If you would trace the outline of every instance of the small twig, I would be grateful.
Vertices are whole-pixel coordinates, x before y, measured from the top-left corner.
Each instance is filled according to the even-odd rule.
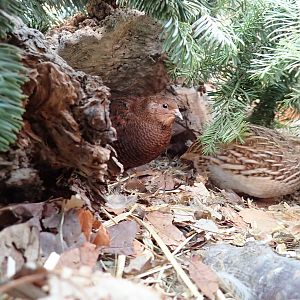
[[[189,241],[198,233],[195,233],[193,234],[179,245],[171,254],[175,256]],[[162,269],[159,271],[158,278],[157,276],[158,284],[157,282],[156,287],[160,282],[164,272],[167,269]]]
[[[34,282],[47,279],[48,275],[49,274],[42,272],[44,273],[33,274],[27,275],[17,279],[11,280],[0,287],[0,294],[9,292],[11,290],[16,288],[21,285],[30,283],[34,283]]]
[[[170,205],[165,203],[164,204],[160,204],[147,207],[144,208],[145,212],[149,212],[162,210],[166,208],[169,208]],[[153,195],[150,197],[153,198]]]
[[[102,265],[101,266],[105,272],[108,272],[108,268],[107,268],[102,260],[101,260],[98,262]]]
[[[119,178],[116,182],[109,184],[108,183],[108,188],[114,187],[115,186],[126,181],[130,178],[131,178],[131,176],[128,176],[124,177],[120,179]]]
[[[193,234],[189,237],[187,238],[179,245],[178,246],[172,253],[172,255],[174,255],[175,256],[188,242],[198,233],[195,233]]]
[[[164,265],[166,266],[156,267],[147,271],[143,273],[139,274],[133,278],[142,278],[156,273],[161,271],[162,270],[166,270],[172,268],[172,265]]]
[[[219,289],[218,289],[216,293],[216,299],[219,300],[226,300],[227,299],[223,292]]]
[[[130,216],[131,216],[133,212],[138,206],[137,202],[136,204],[134,204],[130,210],[130,211],[123,213],[113,218],[104,208],[102,208],[104,212],[107,212],[109,214],[110,218],[111,219],[103,223],[104,227],[109,227],[119,223],[121,221],[126,219]]]
[[[150,277],[148,278],[142,282],[145,283],[148,285],[152,285],[154,284],[155,289],[157,289],[161,286],[159,285],[161,282],[161,280],[153,279]]]
[[[63,232],[63,227],[65,215],[65,208],[67,200],[65,198],[62,202],[61,209],[61,216],[59,226],[59,238],[61,246],[61,250],[62,252],[64,251],[64,247]]]
[[[159,275],[158,273],[155,285],[156,287],[160,285],[161,283],[162,277],[164,273],[165,269],[161,269],[159,272]]]
[[[110,220],[111,221],[115,224],[112,225],[116,225],[117,223],[114,219],[114,217],[103,207],[101,207],[102,212],[106,213],[105,214]]]
[[[118,255],[117,262],[116,277],[118,278],[122,278],[125,266],[126,260],[126,255]]]
[[[156,232],[152,225],[145,222],[133,216],[132,216],[135,220],[146,228],[151,234],[167,258],[173,266],[178,275],[189,289],[193,296],[197,297],[197,300],[204,300],[203,295],[201,295],[197,288],[192,282],[180,265],[178,263],[166,245],[160,237]]]

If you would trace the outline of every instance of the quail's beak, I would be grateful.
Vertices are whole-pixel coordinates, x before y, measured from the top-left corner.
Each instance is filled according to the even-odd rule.
[[[183,120],[182,114],[180,113],[179,109],[175,109],[174,111],[174,115],[182,120]]]

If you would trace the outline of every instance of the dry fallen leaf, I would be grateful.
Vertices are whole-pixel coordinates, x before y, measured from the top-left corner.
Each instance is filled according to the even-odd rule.
[[[96,264],[99,255],[99,251],[94,244],[88,243],[90,242],[86,242],[78,248],[75,248],[62,253],[58,262],[56,266],[56,269],[60,269],[64,267],[67,267],[73,269],[78,269],[83,266],[89,266],[90,268],[94,268]]]
[[[4,207],[0,209],[0,230],[6,227],[14,224],[19,223],[25,222],[32,217],[40,218],[42,214],[45,204],[46,203],[31,203],[25,204],[21,203],[23,204],[18,204]]]
[[[81,228],[77,215],[77,211],[76,209],[72,209],[64,213],[64,220],[62,228],[62,232],[63,238],[66,242],[68,246],[68,247],[72,248],[78,246],[80,246],[84,241],[84,236],[81,230]]]
[[[83,233],[87,241],[90,241],[90,238],[92,231],[94,221],[94,217],[92,213],[88,210],[84,209],[80,209],[77,213],[78,213],[78,217],[81,227]]]
[[[43,259],[47,259],[52,252],[61,253],[62,253],[64,249],[68,249],[68,247],[65,241],[61,240],[61,236],[59,234],[55,234],[50,232],[41,232],[40,235],[40,252],[41,256]]]
[[[83,207],[85,203],[79,194],[75,194],[77,195],[72,195],[71,198],[64,202],[64,208],[66,211],[71,209],[74,208],[81,208]]]
[[[145,245],[136,239],[135,239],[133,243],[135,253],[134,254],[135,258],[136,257],[143,254],[143,252],[145,249]]]
[[[194,186],[184,186],[180,187],[181,189],[191,193],[194,197],[198,198],[205,199],[209,197],[210,197],[210,193],[202,182],[196,182],[195,181]]]
[[[232,237],[231,244],[233,245],[240,246],[240,247],[244,246],[247,240],[246,241],[246,236],[242,234],[236,234],[232,235]]]
[[[191,223],[195,222],[195,215],[194,217],[195,212],[196,211],[186,206],[182,206],[184,205],[180,206],[172,207],[171,211],[172,210],[174,218],[174,222],[178,224],[179,223]]]
[[[202,262],[198,256],[193,256],[191,259],[189,266],[189,273],[192,279],[196,284],[199,289],[209,298],[211,299],[215,299],[214,292],[215,294],[218,289],[218,279],[216,275],[209,266],[208,266],[203,263]]]
[[[45,247],[56,249],[56,252],[60,253],[70,248],[78,247],[85,241],[85,237],[82,231],[81,225],[80,225],[78,217],[77,209],[71,209],[67,211],[60,214],[53,215],[42,220],[43,225],[48,231],[52,232],[56,235],[55,239],[46,234],[49,232],[43,232],[44,237],[47,236],[45,240],[50,242],[51,238],[54,244],[55,242],[58,245],[50,245],[44,244]]]
[[[134,171],[135,176],[140,178],[143,177],[151,177],[156,176],[159,172],[156,170],[149,169],[149,166],[147,165],[143,165],[145,166],[141,166],[137,168],[136,167],[135,173]]]
[[[138,224],[134,221],[124,221],[117,224],[115,225],[107,228],[108,233],[110,238],[110,243],[109,247],[103,247],[103,251],[106,253],[116,254],[133,255],[135,252],[133,243],[138,229]]]
[[[5,279],[9,276],[13,275],[22,268],[25,263],[36,262],[39,256],[40,245],[39,238],[39,231],[37,227],[31,226],[28,222],[7,227],[0,232],[0,276],[1,280]]]
[[[95,219],[94,215],[89,210],[85,209],[81,209],[79,210],[78,211],[78,217],[81,227],[82,231],[85,236],[87,241],[92,243],[96,245],[97,246],[109,246],[110,240],[110,239],[106,230],[101,222]]]
[[[176,183],[173,176],[168,174],[162,174],[157,177],[158,178],[153,178],[154,182],[155,188],[161,190],[172,190],[175,188],[176,184]]]
[[[121,213],[127,208],[131,206],[137,202],[137,196],[135,195],[131,195],[127,196],[122,194],[112,194],[106,196],[106,207],[113,211],[117,214]]]
[[[153,256],[151,252],[149,250],[147,254],[147,252],[132,259],[131,258],[127,267],[126,265],[124,272],[128,274],[135,274],[143,272],[148,268],[151,266],[149,262]]]
[[[94,272],[87,266],[83,266],[79,270],[67,268],[63,268],[54,272],[50,272],[43,269],[39,272],[38,270],[34,270],[28,275],[19,276],[19,283],[9,282],[0,287],[0,293],[4,292],[14,297],[28,299],[58,300],[75,299],[112,300],[122,300],[126,299],[135,300],[161,300],[166,298],[152,288],[123,279],[114,278],[109,274],[98,271]]]
[[[218,233],[219,231],[218,227],[212,220],[206,219],[200,219],[195,222],[195,223],[191,225],[191,229],[192,228],[197,232],[210,231],[208,232]]]
[[[126,181],[126,183],[124,187],[125,190],[130,192],[131,191],[137,191],[142,193],[147,192],[146,186],[145,185],[143,181],[137,178],[130,178],[130,179]]]
[[[109,246],[110,244],[110,238],[106,229],[101,222],[99,222],[95,221],[93,224],[93,229],[97,230],[95,231],[97,232],[92,235],[92,239],[91,242],[97,246]]]
[[[258,209],[251,208],[247,209],[244,209],[238,213],[243,218],[245,222],[250,223],[252,228],[256,230],[260,233],[263,234],[271,234],[275,231],[279,229],[284,228],[283,227],[279,225],[272,212],[265,211]]]
[[[244,230],[248,228],[248,225],[238,213],[232,208],[228,206],[226,207],[222,207],[220,208],[221,212],[224,217],[226,221],[231,221],[234,225],[243,230]]]
[[[154,212],[149,213],[146,215],[146,219],[154,226],[157,232],[164,242],[167,245],[174,249],[185,240],[184,234],[175,226],[172,224],[173,218],[172,214],[166,213],[162,213],[158,211],[154,211]]]
[[[299,241],[300,237],[300,224],[298,224],[294,226],[290,229],[290,233],[294,235]]]
[[[157,291],[152,288],[144,286],[145,285],[135,283],[128,280],[115,278],[106,274],[102,274],[102,276],[99,272],[91,277],[92,281],[90,280],[91,283],[87,286],[82,288],[83,291],[89,295],[88,299],[99,300],[107,299],[112,300],[122,300],[126,299],[135,300],[161,300],[165,298]],[[80,280],[77,281],[80,283]]]

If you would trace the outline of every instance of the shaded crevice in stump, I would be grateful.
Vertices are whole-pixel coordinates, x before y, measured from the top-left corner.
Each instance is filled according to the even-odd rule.
[[[1,154],[0,161],[1,166],[0,177],[0,200],[8,202],[29,200],[30,201],[38,201],[43,199],[43,191],[46,187],[39,175],[39,171],[43,170],[43,177],[53,174],[52,170],[77,170],[83,175],[87,182],[104,183],[108,175],[106,163],[109,159],[111,150],[107,144],[115,139],[115,131],[111,126],[109,115],[109,91],[98,76],[87,75],[82,72],[74,71],[66,62],[53,52],[41,33],[27,27],[19,20],[13,19],[16,24],[12,37],[11,42],[23,49],[23,63],[27,67],[29,80],[24,86],[24,92],[28,97],[26,103],[26,112],[24,116],[25,126],[19,135],[17,143],[5,154]],[[16,198],[12,192],[16,190],[21,191]],[[55,179],[48,181],[56,183]],[[35,187],[29,190],[30,185]]]
[[[206,94],[200,93],[197,89],[184,87],[180,85],[174,85],[170,87],[177,96],[177,102],[183,116],[183,120],[177,122],[174,127],[171,142],[168,148],[167,153],[172,157],[177,155],[181,156],[188,148],[192,141],[194,141],[197,137],[201,135],[205,127],[211,120],[211,114],[209,102],[209,98]]]
[[[19,135],[17,141],[8,152],[0,155],[0,202],[2,203],[21,202],[25,200],[31,201],[36,199],[40,201],[44,192],[44,187],[38,171],[33,165],[31,161],[36,154],[34,144],[30,135],[24,132],[28,132],[28,125],[26,121],[22,131]]]
[[[78,99],[82,97],[83,90],[78,82],[72,82],[71,77],[60,70],[58,66],[50,62],[44,62],[37,65],[30,75],[30,80],[25,87],[25,91],[30,100],[28,104],[26,117],[29,121],[33,130],[40,138],[41,142],[37,144],[42,161],[47,161],[51,168],[57,168],[72,167],[84,172],[87,176],[103,182],[106,171],[106,162],[109,158],[111,151],[101,146],[101,136],[105,136],[105,140],[102,144],[106,143],[114,138],[114,133],[113,129],[109,130],[110,123],[109,118],[102,119],[102,129],[104,122],[105,126],[104,133],[94,134],[94,142],[90,136],[90,141],[85,140],[81,132],[79,124],[75,118],[79,115],[79,110],[83,113],[77,118],[83,128],[85,119],[89,120],[89,128],[85,131],[95,133],[98,129],[92,127],[95,116],[95,111],[99,111],[99,105],[101,109],[105,118],[105,108],[108,104],[107,94],[102,91],[99,94],[95,89],[93,98],[86,97],[84,106],[76,109],[72,107],[80,105]],[[77,110],[77,115],[72,112]],[[88,111],[86,107],[92,107]],[[99,96],[106,97],[101,99]]]

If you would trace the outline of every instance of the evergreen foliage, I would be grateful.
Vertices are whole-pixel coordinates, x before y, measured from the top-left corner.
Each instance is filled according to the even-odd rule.
[[[30,27],[35,28],[45,33],[51,26],[56,25],[62,22],[66,18],[71,16],[79,11],[83,11],[88,0],[24,0],[20,0],[20,5],[23,9],[24,13],[20,16],[26,24]]]
[[[139,9],[160,20],[164,25],[164,49],[168,53],[170,61],[168,65],[171,73],[174,77],[184,77],[187,83],[196,84],[202,81],[211,80],[216,86],[216,91],[211,94],[214,119],[205,130],[200,139],[204,145],[204,152],[209,153],[213,151],[219,143],[227,143],[235,139],[242,141],[243,135],[247,129],[247,121],[267,126],[273,126],[275,111],[283,107],[293,107],[300,110],[299,92],[300,32],[300,7],[297,0],[244,0],[236,1],[226,0],[204,1],[155,0],[151,1],[143,0],[119,0],[120,4]],[[256,100],[260,100],[249,120],[246,113]]]
[[[52,0],[45,1],[39,0],[34,0],[30,1],[24,0],[1,0],[0,5],[0,152],[8,151],[9,147],[16,139],[16,135],[22,127],[22,115],[24,111],[23,104],[22,86],[26,80],[26,71],[21,62],[21,50],[15,46],[5,43],[6,36],[14,28],[10,18],[13,15],[21,17],[29,26],[45,31],[50,26],[57,23],[63,17],[71,15],[76,11],[84,8],[86,0],[62,0],[58,1]]]
[[[1,0],[0,5],[0,39],[4,39],[6,36],[7,32],[11,31],[13,27],[13,23],[9,20],[8,15],[21,14],[21,9],[16,0]]]
[[[22,128],[22,115],[24,111],[22,101],[24,97],[23,97],[21,88],[26,79],[25,70],[21,63],[21,51],[16,47],[4,43],[0,43],[0,151],[5,151],[9,149],[9,145],[16,140],[16,133]],[[12,14],[20,13],[21,10],[16,1],[5,0],[0,3],[0,41],[5,39],[7,34],[13,27],[13,25],[9,18],[9,13]]]
[[[216,87],[216,91],[211,94],[214,121],[206,127],[201,139],[205,152],[212,152],[219,143],[227,143],[237,138],[242,141],[243,135],[247,129],[247,122],[262,124],[266,126],[273,126],[274,112],[285,107],[292,107],[300,111],[300,83],[299,79],[300,45],[300,7],[297,0],[140,0],[117,0],[118,4],[122,7],[135,8],[160,21],[163,29],[164,50],[168,55],[169,60],[167,64],[170,73],[174,78],[179,77],[184,78],[186,83],[196,85],[200,82],[212,81]],[[8,13],[20,15],[30,25],[43,30],[56,23],[64,16],[68,16],[78,10],[83,10],[87,0],[19,0],[2,0],[6,5],[1,4],[0,8]],[[0,28],[11,29],[11,23],[0,13]],[[249,107],[259,100],[250,119],[246,118]],[[2,37],[5,32],[0,31]],[[20,11],[27,12],[21,15]]]

